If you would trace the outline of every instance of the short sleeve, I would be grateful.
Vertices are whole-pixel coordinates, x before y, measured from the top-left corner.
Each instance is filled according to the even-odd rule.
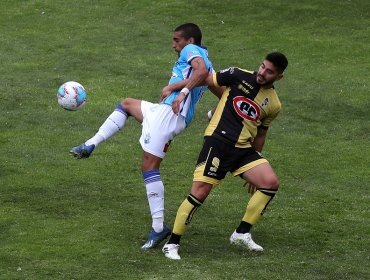
[[[192,60],[196,57],[202,57],[202,56],[198,49],[195,45],[191,44],[189,44],[183,48],[180,55],[182,60],[186,61],[189,65],[190,64]]]
[[[266,128],[267,129],[270,125],[273,120],[277,117],[281,109],[281,103],[277,100],[274,107],[273,107],[267,117],[266,117],[262,120],[261,121],[261,126]]]
[[[222,86],[229,86],[233,84],[237,80],[237,76],[236,73],[241,70],[240,69],[235,67],[232,67],[216,72],[216,76],[215,79],[217,83],[217,85]]]

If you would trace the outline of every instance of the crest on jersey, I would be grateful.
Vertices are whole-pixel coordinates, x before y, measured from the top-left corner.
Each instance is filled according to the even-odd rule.
[[[187,56],[190,57],[193,55],[194,55],[195,52],[193,51],[189,51],[188,53],[187,51]]]
[[[258,105],[253,101],[243,96],[238,96],[233,99],[233,105],[235,110],[238,114],[242,118],[256,122],[259,119],[260,115],[260,109]]]
[[[144,142],[145,144],[149,144],[150,143],[150,139],[151,139],[150,133],[148,133],[145,135]]]
[[[269,100],[267,96],[262,103],[261,106],[263,108],[267,107],[267,106],[269,102]]]

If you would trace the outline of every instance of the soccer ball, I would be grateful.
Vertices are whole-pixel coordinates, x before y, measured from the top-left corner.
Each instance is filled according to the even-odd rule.
[[[86,100],[86,92],[83,86],[77,82],[73,81],[68,81],[59,87],[57,94],[57,98],[58,102],[59,105],[66,110],[74,111],[78,109],[85,104]]]

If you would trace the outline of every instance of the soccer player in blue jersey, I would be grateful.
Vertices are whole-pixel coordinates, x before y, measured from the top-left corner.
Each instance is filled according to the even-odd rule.
[[[159,169],[171,140],[188,126],[194,115],[195,106],[206,90],[206,86],[199,86],[209,74],[214,72],[211,62],[208,57],[207,49],[201,45],[202,33],[198,26],[192,23],[186,23],[174,29],[172,46],[178,54],[178,59],[173,67],[169,85],[187,79],[185,87],[180,91],[169,92],[163,91],[160,103],[154,104],[147,101],[130,98],[124,98],[102,125],[94,136],[82,144],[71,149],[70,153],[77,159],[88,158],[95,148],[102,142],[106,140],[123,128],[130,115],[142,124],[142,133],[139,141],[144,153],[141,168],[152,218],[152,228],[147,241],[141,249],[148,249],[156,246],[172,232],[164,223],[164,185],[161,178]],[[179,109],[179,113],[175,114],[172,109],[174,103]],[[181,103],[177,98],[181,92],[186,98],[181,97]],[[170,86],[163,88],[168,90]]]

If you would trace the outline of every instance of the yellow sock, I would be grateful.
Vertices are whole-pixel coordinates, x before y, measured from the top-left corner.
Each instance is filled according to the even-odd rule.
[[[252,225],[256,224],[259,219],[263,214],[270,201],[271,201],[275,194],[276,194],[277,190],[257,190],[250,199],[248,203],[246,212],[242,220]]]
[[[202,204],[202,203],[193,196],[189,195],[183,202],[178,209],[173,229],[173,233],[177,235],[183,235],[185,232],[195,212]]]

